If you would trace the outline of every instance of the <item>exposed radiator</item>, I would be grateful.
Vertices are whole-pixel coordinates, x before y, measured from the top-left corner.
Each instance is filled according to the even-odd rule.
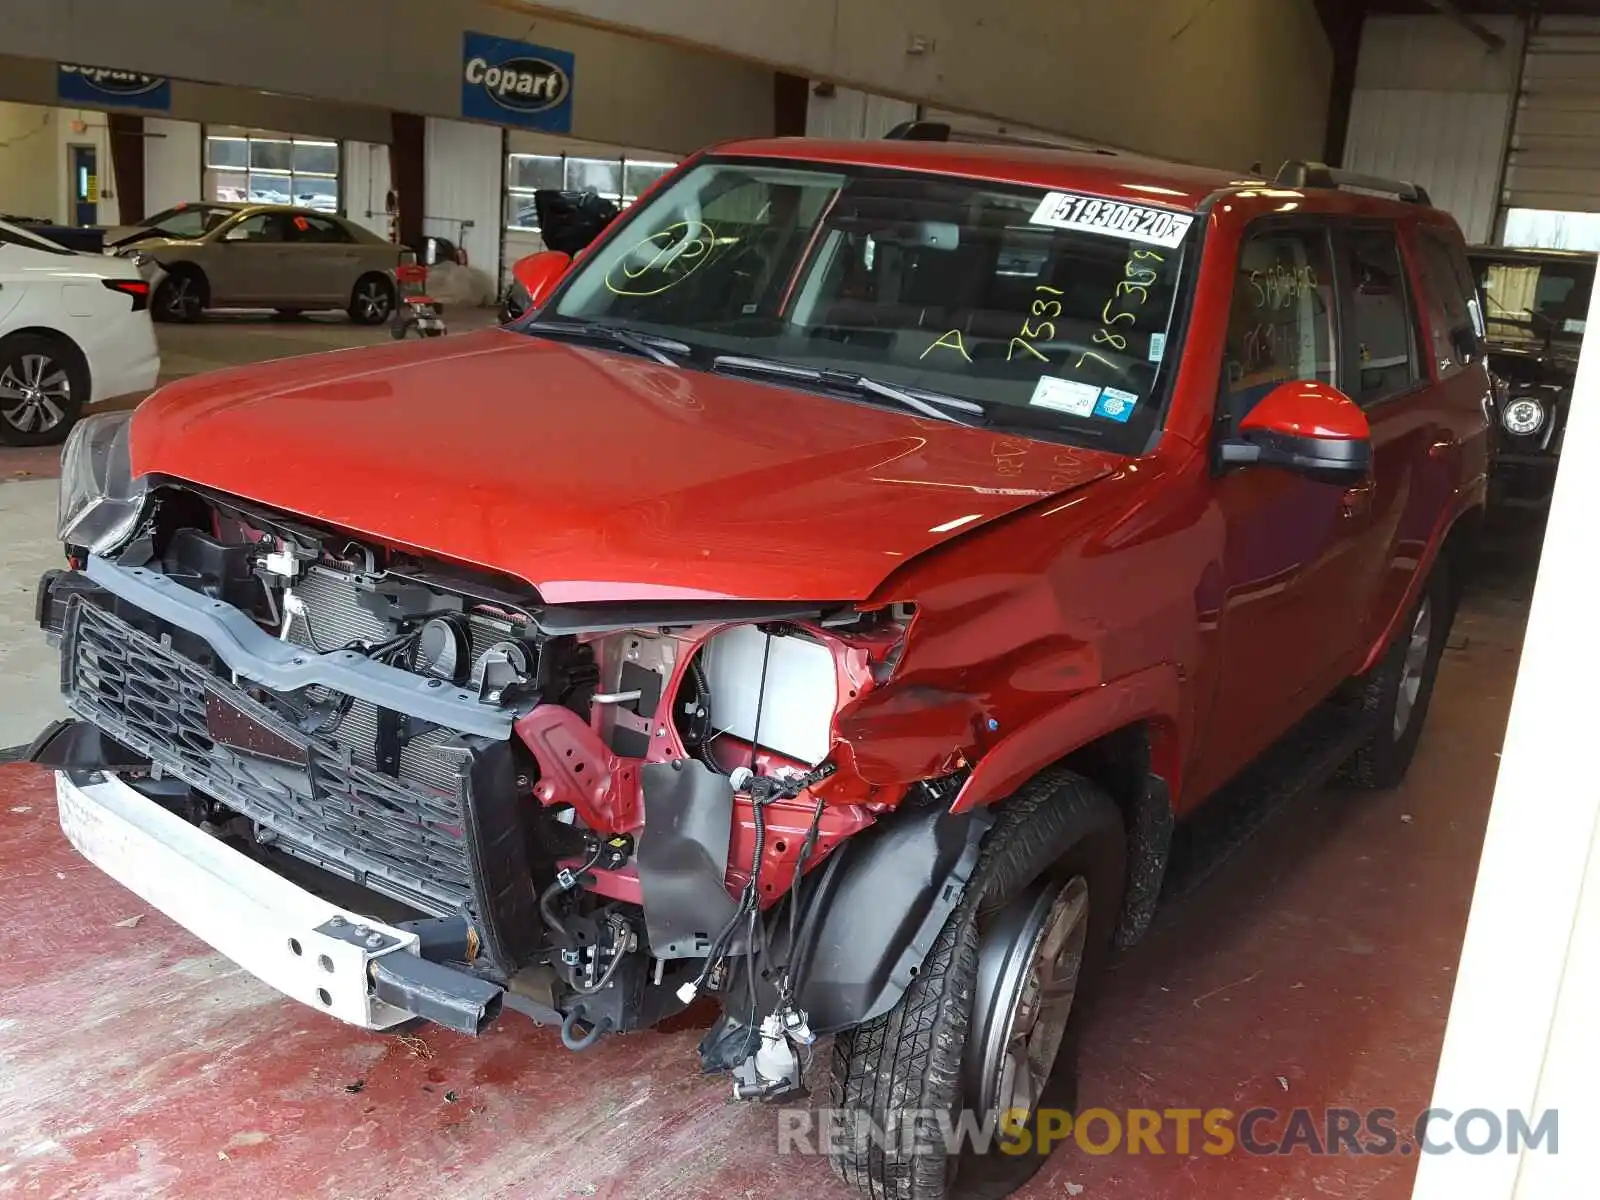
[[[294,586],[294,591],[306,604],[306,615],[292,619],[290,640],[303,646],[331,651],[355,640],[377,642],[391,636],[387,624],[359,604],[357,587],[338,573],[313,565]],[[451,790],[455,785],[456,760],[440,752],[440,746],[454,736],[452,731],[439,729],[415,737],[403,746],[399,766],[399,778],[415,781],[440,790]],[[355,700],[340,722],[322,736],[349,751],[356,763],[373,768],[378,725],[377,709],[367,701]],[[512,635],[511,624],[476,615],[469,616],[471,654],[474,661],[491,646]]]

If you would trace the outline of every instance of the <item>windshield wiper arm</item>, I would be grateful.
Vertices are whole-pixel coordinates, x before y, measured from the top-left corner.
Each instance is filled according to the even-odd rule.
[[[666,366],[677,366],[692,353],[691,346],[672,339],[640,334],[615,326],[597,322],[561,322],[536,320],[521,324],[516,328],[532,333],[610,342]]]
[[[888,399],[927,417],[972,427],[977,424],[954,415],[949,409],[957,409],[983,416],[983,405],[956,397],[922,391],[916,393],[861,374],[824,368],[816,368],[775,360],[735,355],[721,355],[712,361],[712,370],[729,369],[856,391]]]

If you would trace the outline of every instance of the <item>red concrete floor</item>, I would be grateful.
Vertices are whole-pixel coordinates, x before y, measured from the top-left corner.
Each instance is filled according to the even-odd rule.
[[[727,1082],[695,1074],[696,1029],[610,1038],[583,1056],[562,1051],[554,1034],[509,1016],[480,1041],[428,1029],[412,1040],[357,1032],[279,998],[78,860],[59,834],[48,780],[32,767],[0,766],[0,1193],[35,1196],[600,1197],[845,1197],[820,1159],[776,1156],[777,1114],[726,1100]],[[1385,1107],[1410,1115],[1428,1104],[1520,645],[1523,604],[1500,594],[1472,601],[1447,652],[1428,730],[1407,786],[1390,794],[1325,793],[1294,800],[1161,920],[1153,936],[1116,966],[1083,1060],[1082,1103],[1112,1108]],[[1397,1200],[1409,1194],[1414,1157],[1178,1157],[1058,1153],[1021,1197],[1284,1199],[1315,1196]]]

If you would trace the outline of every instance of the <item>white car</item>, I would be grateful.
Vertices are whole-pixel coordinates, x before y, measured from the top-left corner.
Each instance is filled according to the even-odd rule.
[[[133,263],[119,258],[73,252],[21,228],[0,221],[0,444],[23,446],[61,442],[88,403],[153,388],[159,369],[159,355],[149,311],[150,286]]]

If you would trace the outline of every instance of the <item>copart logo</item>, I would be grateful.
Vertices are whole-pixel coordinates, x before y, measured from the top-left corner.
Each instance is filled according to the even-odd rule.
[[[126,97],[142,95],[156,91],[168,81],[164,77],[135,72],[69,64],[60,64],[60,70],[63,74],[79,76],[89,88],[117,97]]]
[[[481,89],[498,106],[515,113],[538,113],[557,107],[566,100],[571,90],[571,81],[566,71],[557,64],[536,56],[523,56],[492,64],[480,55],[468,58],[464,70],[465,82]]]

